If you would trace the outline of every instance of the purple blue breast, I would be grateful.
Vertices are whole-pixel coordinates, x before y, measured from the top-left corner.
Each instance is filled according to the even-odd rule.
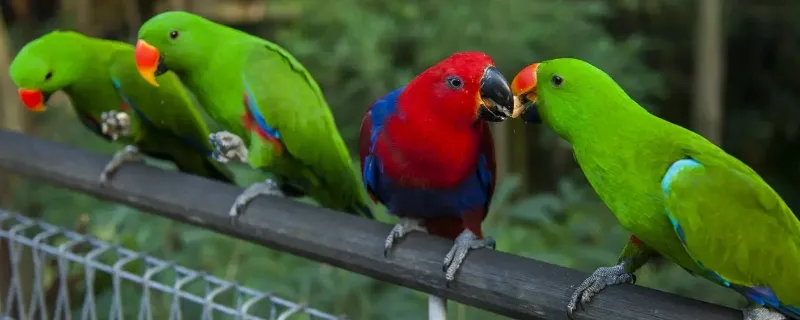
[[[390,213],[394,215],[421,218],[448,217],[460,217],[463,212],[474,209],[485,207],[489,201],[488,188],[491,175],[487,169],[485,157],[481,156],[478,167],[473,175],[469,176],[463,183],[450,189],[421,189],[404,187],[389,177],[385,175],[376,158],[371,155],[365,158],[364,180],[375,196],[388,208]]]

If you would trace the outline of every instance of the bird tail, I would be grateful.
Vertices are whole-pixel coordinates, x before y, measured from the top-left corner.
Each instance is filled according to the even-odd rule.
[[[222,164],[214,160],[209,157],[207,157],[204,165],[206,173],[204,176],[208,178],[222,182],[231,184],[235,184],[235,177],[231,170],[230,170]]]
[[[373,220],[376,218],[375,217],[372,211],[368,205],[355,203],[350,206],[347,211],[350,213],[368,218]]]
[[[345,212],[352,215],[361,216],[370,219],[376,219],[367,201],[370,198],[366,195],[366,191],[360,189],[360,184],[353,187],[345,189],[341,186],[337,187],[324,187],[320,186],[311,190],[308,195],[315,199],[321,206],[331,209]]]

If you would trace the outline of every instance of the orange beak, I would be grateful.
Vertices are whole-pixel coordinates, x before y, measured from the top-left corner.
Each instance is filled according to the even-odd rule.
[[[538,83],[537,78],[537,74],[539,63],[534,63],[522,69],[515,77],[512,82],[511,87],[512,93],[516,99],[514,111],[511,118],[516,118],[522,116],[523,120],[529,123],[540,123],[541,120],[535,106],[537,102],[538,96],[536,91]]]
[[[522,69],[515,77],[512,82],[511,87],[512,92],[514,96],[522,96],[531,93],[535,93],[537,86],[537,70],[539,66],[539,63],[534,63]]]
[[[159,88],[159,85],[155,78],[156,78],[156,71],[158,67],[160,58],[160,53],[157,48],[149,44],[143,40],[139,39],[137,42],[135,50],[135,62],[138,70],[143,79],[154,86]]]
[[[32,89],[22,89],[22,88],[18,90],[20,99],[25,106],[31,111],[36,112],[41,112],[46,110],[46,107],[44,103],[44,94],[40,90]]]

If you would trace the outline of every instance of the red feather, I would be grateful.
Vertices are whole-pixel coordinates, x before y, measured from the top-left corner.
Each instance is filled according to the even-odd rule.
[[[255,132],[261,137],[263,141],[271,143],[274,147],[273,149],[275,153],[279,155],[283,153],[283,146],[280,141],[271,135],[262,128],[256,123],[254,118],[250,110],[249,105],[249,100],[247,95],[245,93],[244,97],[244,101],[245,113],[242,117],[243,125],[248,131]]]
[[[642,243],[640,239],[634,235],[633,234],[630,238],[630,240],[635,247],[640,248]]]
[[[455,238],[466,228],[473,232],[479,238],[483,238],[482,227],[482,223],[488,214],[496,183],[496,158],[492,133],[489,124],[481,121],[478,124],[480,132],[480,142],[479,149],[485,156],[488,169],[491,174],[491,180],[488,192],[488,200],[485,207],[480,209],[468,212],[462,212],[462,219],[451,218],[429,219],[425,221],[426,228],[428,229],[429,233],[451,239]]]

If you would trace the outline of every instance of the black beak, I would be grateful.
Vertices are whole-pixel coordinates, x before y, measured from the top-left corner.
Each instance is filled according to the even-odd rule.
[[[485,71],[481,80],[480,95],[482,102],[478,110],[478,118],[485,121],[496,122],[504,121],[512,115],[514,106],[514,102],[513,95],[509,86],[508,82],[502,74],[494,67],[490,65]]]
[[[52,92],[43,92],[43,104],[47,104],[47,103],[52,95]]]
[[[164,59],[163,55],[160,55],[158,61],[156,69],[154,73],[155,76],[159,76],[165,73],[169,70],[165,63],[164,64]]]
[[[519,117],[526,123],[533,124],[541,124],[542,120],[538,112],[538,108],[537,101],[532,101],[528,99],[525,95],[520,96],[521,101],[520,101],[523,106],[523,110]]]

